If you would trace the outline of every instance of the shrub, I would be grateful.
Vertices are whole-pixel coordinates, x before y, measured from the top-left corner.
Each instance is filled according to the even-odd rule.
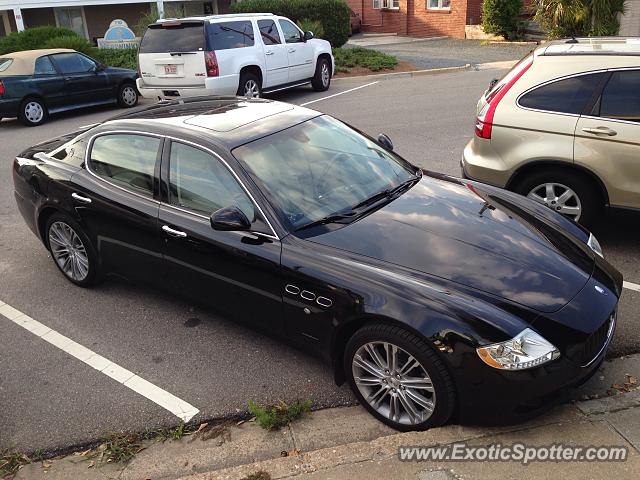
[[[255,416],[257,421],[261,427],[267,430],[276,430],[289,424],[306,413],[310,412],[312,404],[312,400],[307,400],[303,402],[297,401],[289,405],[281,401],[277,404],[271,407],[264,407],[257,404],[250,400],[248,403],[249,411]]]
[[[338,48],[333,50],[337,72],[348,72],[350,68],[359,67],[367,68],[372,71],[377,71],[395,68],[398,62],[396,57],[384,53],[379,51],[357,47],[355,48]]]
[[[625,9],[625,0],[534,0],[535,19],[547,33],[550,38],[557,38],[577,36],[587,36],[591,35],[602,36],[617,35],[619,28],[618,14],[623,13]]]
[[[44,44],[49,40],[58,37],[77,37],[76,33],[69,29],[58,27],[44,26],[42,27],[36,27],[27,29],[21,32],[14,32],[5,37],[0,40],[0,55],[20,51],[44,48]]]
[[[41,48],[53,49],[56,48],[63,48],[72,49],[86,54],[91,55],[94,48],[86,39],[76,35],[74,36],[64,36],[51,38],[44,43]]]
[[[100,49],[94,48],[89,55],[98,61],[106,65],[113,67],[133,69],[133,70],[137,69],[137,49]]]
[[[313,32],[315,38],[325,38],[324,30],[323,26],[321,22],[317,20],[304,19],[297,22],[298,27],[304,32],[309,31]]]
[[[482,25],[485,32],[503,36],[510,41],[522,37],[523,23],[520,18],[523,7],[523,0],[484,0],[483,5]]]
[[[322,24],[324,31],[324,38],[330,42],[333,47],[339,47],[347,42],[350,31],[350,12],[344,0],[246,0],[231,5],[231,11],[235,13],[253,13],[266,12],[284,16],[289,18],[296,22],[304,20],[317,20]]]

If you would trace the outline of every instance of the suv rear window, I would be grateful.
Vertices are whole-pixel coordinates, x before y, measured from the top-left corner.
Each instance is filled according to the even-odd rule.
[[[202,22],[164,22],[164,23],[150,25],[145,34],[141,42],[140,49],[140,53],[192,52],[204,50],[204,30]]]
[[[591,74],[581,75],[556,81],[537,88],[522,96],[518,102],[520,106],[533,109],[554,112],[576,114],[581,114],[596,89],[599,85],[603,78],[604,73],[595,73]]]
[[[253,27],[251,21],[235,21],[231,22],[212,23],[207,26],[208,44],[209,49],[214,50],[222,50],[248,47],[254,45],[254,36]]]

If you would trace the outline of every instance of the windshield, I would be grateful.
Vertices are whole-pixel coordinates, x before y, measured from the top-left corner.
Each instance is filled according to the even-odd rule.
[[[337,120],[327,116],[321,116],[237,148],[232,152],[272,200],[293,229],[351,209],[366,200],[386,190],[392,189],[416,177],[415,167]]]

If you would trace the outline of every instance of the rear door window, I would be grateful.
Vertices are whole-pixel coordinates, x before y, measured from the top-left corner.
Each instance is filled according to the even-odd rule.
[[[210,50],[222,50],[249,47],[254,45],[254,33],[251,21],[234,21],[208,24],[207,29],[208,44]]]
[[[613,119],[640,122],[640,71],[620,71],[611,73],[613,74],[603,90],[599,105],[599,116]]]
[[[167,22],[160,24],[152,24],[147,30],[141,42],[140,49],[140,53],[158,53],[203,51],[205,46],[204,37],[204,27],[202,22]]]
[[[258,20],[258,27],[260,31],[263,43],[266,45],[274,45],[281,44],[281,41],[279,33],[275,23],[273,20]]]
[[[520,106],[527,108],[552,112],[575,114],[581,114],[605,75],[604,73],[596,73],[572,77],[552,82],[537,88],[523,95],[518,102]]]

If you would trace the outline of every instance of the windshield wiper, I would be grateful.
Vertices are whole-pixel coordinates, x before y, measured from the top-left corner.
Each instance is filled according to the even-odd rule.
[[[412,187],[416,183],[421,179],[421,175],[406,181],[393,188],[384,190],[368,198],[352,207],[353,210],[363,207],[369,206],[374,204],[383,199],[388,198],[393,198]]]
[[[357,212],[351,211],[346,211],[346,212],[335,214],[330,215],[308,223],[296,228],[296,231],[299,231],[315,227],[315,226],[328,224],[333,223],[345,223],[340,221],[342,220],[349,219],[355,216]]]

